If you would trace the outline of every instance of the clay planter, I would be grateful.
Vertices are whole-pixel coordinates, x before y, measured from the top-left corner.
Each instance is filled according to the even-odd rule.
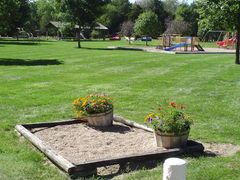
[[[187,140],[189,135],[189,131],[186,132],[181,135],[176,135],[173,133],[163,133],[159,131],[154,131],[156,142],[158,147],[161,147],[169,149],[172,148],[177,148],[186,146]]]
[[[87,118],[88,124],[92,126],[111,126],[113,122],[113,110],[108,111],[103,113],[92,114],[89,114]]]

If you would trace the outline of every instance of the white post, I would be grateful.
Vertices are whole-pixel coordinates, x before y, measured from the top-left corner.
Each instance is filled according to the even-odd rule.
[[[178,158],[167,158],[169,159],[165,160],[163,167],[163,180],[186,180],[186,161],[183,160]]]

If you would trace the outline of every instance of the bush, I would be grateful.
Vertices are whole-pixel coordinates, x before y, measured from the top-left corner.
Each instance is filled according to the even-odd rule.
[[[139,15],[139,16],[135,23],[134,28],[135,34],[140,36],[144,36],[157,37],[159,35],[160,31],[160,24],[158,20],[158,18],[156,14],[150,11],[148,11]]]

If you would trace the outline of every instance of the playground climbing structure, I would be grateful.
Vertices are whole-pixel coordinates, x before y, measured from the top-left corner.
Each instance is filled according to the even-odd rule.
[[[163,34],[162,36],[158,38],[159,42],[159,46],[158,44],[157,48],[160,49],[164,50],[167,51],[177,50],[183,51],[181,50],[188,51],[188,48],[190,48],[190,51],[194,51],[194,47],[195,49],[196,47],[197,51],[204,51],[200,44],[200,39],[197,37],[185,36],[187,37],[182,37],[181,34]]]

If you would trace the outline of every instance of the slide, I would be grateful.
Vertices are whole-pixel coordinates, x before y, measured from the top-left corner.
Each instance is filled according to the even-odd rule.
[[[181,43],[177,44],[168,48],[163,49],[166,51],[169,51],[175,49],[179,47],[182,47],[186,45],[191,45],[188,43]]]

